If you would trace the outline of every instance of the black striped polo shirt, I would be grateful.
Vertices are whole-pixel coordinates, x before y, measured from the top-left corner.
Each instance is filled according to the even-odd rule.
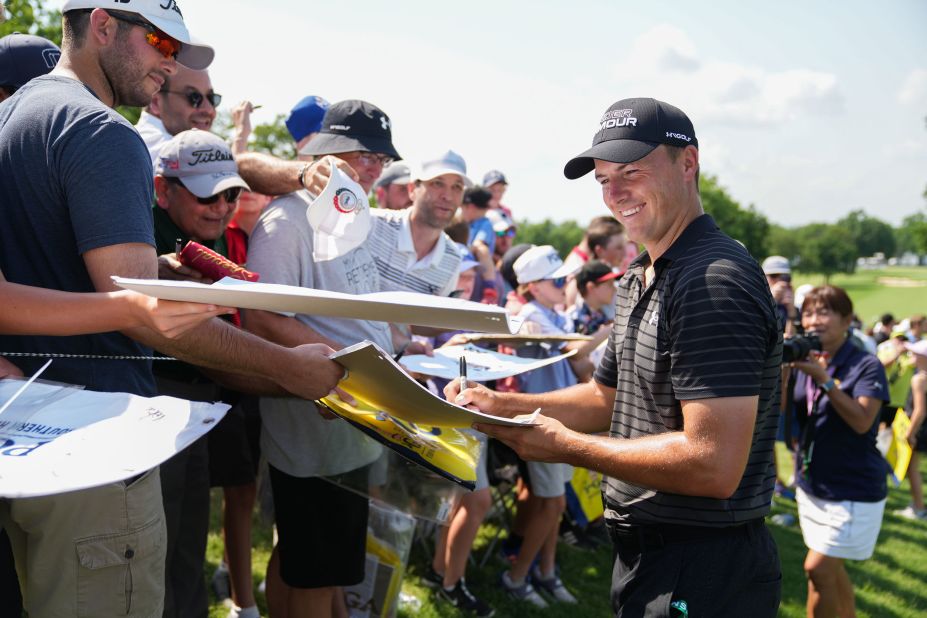
[[[722,527],[763,517],[769,510],[775,481],[773,452],[778,416],[778,399],[782,337],[774,302],[761,269],[744,247],[720,231],[710,215],[702,215],[693,221],[654,266],[655,277],[648,287],[644,283],[644,268],[650,263],[646,252],[637,258],[620,281],[614,325],[603,360],[596,371],[595,381],[617,391],[609,435],[626,439],[680,430],[684,427],[680,401],[722,397],[759,396],[759,403],[749,459],[738,488],[729,499],[688,496],[656,491],[613,478],[603,480],[607,519],[619,526],[646,524],[674,524]]]

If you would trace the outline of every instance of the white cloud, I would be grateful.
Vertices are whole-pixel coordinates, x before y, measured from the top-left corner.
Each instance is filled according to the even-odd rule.
[[[906,78],[897,95],[897,100],[901,103],[907,105],[924,105],[927,101],[927,69],[914,69]]]
[[[632,84],[636,91],[646,91],[666,100],[685,102],[686,111],[701,124],[710,123],[722,126],[764,126],[808,116],[836,115],[844,113],[844,99],[834,74],[799,68],[776,72],[737,63],[701,58],[695,44],[684,31],[674,26],[663,24],[641,34],[633,43],[629,56],[615,68],[617,78]]]

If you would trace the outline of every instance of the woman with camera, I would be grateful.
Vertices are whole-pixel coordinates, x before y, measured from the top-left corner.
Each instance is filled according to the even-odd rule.
[[[808,580],[807,616],[855,616],[854,591],[844,565],[844,559],[863,560],[872,555],[881,524],[887,493],[885,463],[875,444],[879,409],[889,396],[885,372],[877,357],[864,351],[848,334],[853,313],[852,302],[844,290],[833,285],[813,288],[804,298],[801,310],[802,329],[819,337],[822,351],[811,351],[805,359],[791,364],[798,370],[793,399],[800,416],[806,415],[800,446],[796,456],[797,503],[804,542],[809,549],[804,564]]]

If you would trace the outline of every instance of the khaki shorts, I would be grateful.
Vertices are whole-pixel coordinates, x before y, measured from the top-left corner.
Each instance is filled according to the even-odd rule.
[[[120,483],[48,497],[0,500],[0,521],[10,537],[24,599],[24,605],[31,618],[124,616],[144,618],[159,618],[163,612],[166,536],[158,470],[154,469],[129,484]]]

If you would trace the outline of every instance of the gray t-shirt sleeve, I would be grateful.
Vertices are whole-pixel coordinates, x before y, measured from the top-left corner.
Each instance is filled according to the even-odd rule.
[[[124,243],[144,243],[154,245],[153,219],[150,212],[154,194],[153,173],[150,160],[142,140],[130,125],[108,119],[99,123],[82,125],[64,133],[54,144],[52,151],[59,177],[59,184],[63,189],[78,249],[81,254],[97,248]]]
[[[286,203],[279,200],[268,206],[255,227],[249,240],[248,263],[249,269],[259,274],[261,282],[306,287],[313,287],[312,270],[308,268],[301,268],[300,256],[311,255],[311,248],[307,233],[308,224],[304,228],[283,216]]]

